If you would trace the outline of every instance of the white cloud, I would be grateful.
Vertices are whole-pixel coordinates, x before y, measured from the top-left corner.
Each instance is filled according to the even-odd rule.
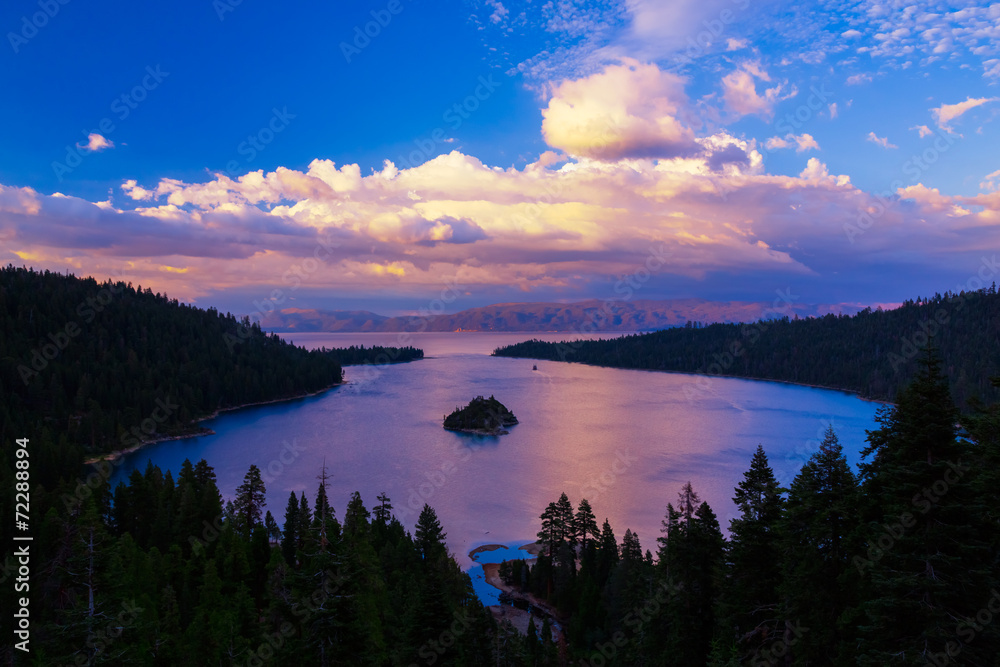
[[[1000,98],[972,98],[970,95],[965,101],[954,104],[943,104],[939,107],[930,109],[931,113],[939,127],[947,131],[952,131],[950,123],[968,111],[984,104],[996,101]]]
[[[690,153],[696,150],[693,131],[679,118],[686,113],[687,99],[684,89],[685,80],[677,75],[661,71],[656,65],[627,60],[623,64],[606,67],[603,72],[580,79],[563,81],[551,87],[552,95],[546,108],[542,110],[542,131],[548,145],[573,155],[613,161],[624,157],[673,157]]]
[[[869,132],[866,138],[866,140],[887,149],[894,149],[899,147],[889,142],[887,137],[879,137],[873,132]]]
[[[799,135],[789,134],[783,138],[779,137],[771,137],[765,143],[765,147],[770,150],[789,148],[794,144],[796,152],[804,152],[810,150],[820,150],[819,145],[813,137],[813,136],[807,133]]]
[[[771,87],[765,87],[763,94],[759,94],[756,87],[757,81],[771,83],[771,78],[758,61],[746,61],[739,64],[738,68],[722,78],[723,96],[728,108],[733,112],[740,115],[748,115],[755,114],[765,118],[772,117],[775,103],[795,95],[797,91],[793,85],[787,94],[782,94],[786,88],[786,84],[778,83]]]
[[[910,128],[909,129],[918,131],[920,138],[924,138],[933,134],[933,132],[928,126],[924,125],[918,125]]]
[[[860,31],[854,29],[850,29],[844,32],[840,35],[846,39],[854,39],[863,35]]]
[[[997,191],[1000,187],[1000,168],[998,170],[986,175],[983,181],[979,184],[981,189],[985,191]]]
[[[81,147],[89,151],[94,152],[109,149],[114,147],[114,143],[97,133],[90,133],[86,144],[81,145]]]
[[[846,80],[846,85],[860,85],[871,82],[873,80],[873,76],[868,73],[860,73],[853,75],[849,76]]]
[[[828,105],[829,114],[831,119],[834,119],[838,117],[838,106],[836,102],[833,102]]]
[[[726,51],[734,51],[744,49],[749,46],[749,40],[745,39],[733,38],[731,37],[726,40]]]

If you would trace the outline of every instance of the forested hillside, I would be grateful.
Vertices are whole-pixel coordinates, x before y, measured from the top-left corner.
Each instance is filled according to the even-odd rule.
[[[737,667],[741,665],[805,666],[1000,665],[1000,526],[996,512],[1000,497],[1000,410],[996,404],[961,416],[969,440],[957,437],[957,413],[935,358],[925,358],[913,383],[899,395],[899,405],[882,408],[870,436],[859,475],[851,469],[832,428],[786,490],[779,485],[763,447],[758,447],[732,496],[738,512],[724,536],[715,512],[688,482],[667,506],[660,536],[640,536],[627,529],[619,542],[607,519],[599,526],[600,507],[582,499],[576,509],[565,493],[542,512],[538,537],[544,548],[534,566],[517,560],[501,564],[500,575],[515,592],[527,592],[555,606],[567,629],[573,664]]]
[[[688,372],[712,376],[733,376],[785,381],[845,389],[870,398],[894,401],[899,390],[914,377],[918,352],[932,337],[944,360],[944,371],[957,404],[965,406],[974,395],[991,401],[999,396],[988,378],[1000,372],[1000,299],[995,286],[976,291],[952,293],[905,302],[900,308],[888,311],[867,309],[852,316],[830,314],[820,318],[763,320],[747,324],[713,324],[703,327],[691,326],[603,340],[550,343],[532,340],[496,349],[493,355],[579,362],[613,367]]]
[[[392,515],[391,500],[383,494],[370,513],[357,493],[336,508],[321,480],[313,494],[291,494],[284,512],[264,506],[265,480],[254,465],[224,506],[212,467],[203,460],[194,465],[186,460],[175,476],[150,464],[144,473],[137,470],[111,493],[106,481],[77,503],[52,505],[38,525],[32,548],[30,656],[15,650],[10,639],[0,642],[0,664],[79,665],[372,665],[448,664],[453,665],[492,665],[494,648],[517,655],[522,643],[511,628],[497,627],[472,590],[471,581],[447,552],[444,533],[432,508],[424,506],[412,537]],[[15,609],[13,579],[5,576],[0,596],[4,611]],[[1,622],[5,638],[13,637],[10,613]]]
[[[305,350],[264,332],[257,325],[214,310],[197,308],[131,284],[107,282],[8,266],[0,271],[0,441],[31,437],[36,479],[50,487],[61,478],[77,477],[85,456],[128,447],[145,440],[196,431],[195,421],[222,409],[307,395],[341,382],[343,364],[384,363],[422,358],[423,352],[414,348],[352,347],[345,350]]]

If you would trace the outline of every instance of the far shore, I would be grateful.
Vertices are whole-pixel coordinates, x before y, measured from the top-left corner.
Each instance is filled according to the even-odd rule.
[[[867,397],[855,390],[838,387],[767,378],[719,374],[700,373],[696,371],[688,371],[664,369],[632,368],[591,363],[582,361],[564,360],[528,357],[512,357],[501,355],[497,358],[522,359],[529,359],[535,361],[553,361],[561,363],[567,363],[585,365],[598,368],[608,368],[617,370],[636,371],[656,373],[668,373],[695,376],[702,376],[708,378],[721,378],[776,383],[841,392],[851,395],[863,401],[895,406],[896,404],[885,400]]]
[[[195,427],[191,432],[187,432],[176,435],[158,437],[143,441],[133,446],[99,455],[85,460],[84,464],[91,465],[104,461],[114,461],[125,455],[132,453],[146,446],[162,442],[186,439],[216,434],[214,430],[204,427]],[[332,389],[347,384],[344,382],[338,382],[315,392],[265,401],[254,402],[218,409],[206,416],[197,418],[191,421],[192,426],[218,417],[222,413],[236,411],[251,407],[283,403],[308,398],[322,394]]]

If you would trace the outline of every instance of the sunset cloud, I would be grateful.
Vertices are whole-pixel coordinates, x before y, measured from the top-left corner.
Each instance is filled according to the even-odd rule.
[[[770,83],[771,78],[758,62],[743,62],[736,70],[722,78],[723,97],[729,109],[738,115],[759,115],[766,118],[772,116],[774,106],[777,102],[795,95],[796,91],[793,85],[789,92],[785,93],[786,85],[778,83],[770,87],[764,86],[762,94],[757,91],[757,82]]]
[[[1000,98],[993,97],[989,98],[976,98],[968,97],[965,101],[954,104],[943,104],[939,107],[930,110],[935,121],[940,128],[950,132],[952,131],[951,122],[970,110],[979,106],[996,101]]]
[[[687,99],[684,89],[685,80],[677,75],[661,71],[657,66],[629,60],[620,65],[609,66],[600,73],[581,79],[564,81],[554,85],[548,105],[542,112],[543,119],[542,132],[548,144],[571,155],[606,160],[625,158],[674,157],[691,153],[695,148],[693,132],[681,118],[686,112]]]

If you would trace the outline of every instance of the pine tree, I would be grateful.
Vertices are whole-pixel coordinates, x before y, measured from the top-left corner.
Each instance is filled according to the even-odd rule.
[[[584,498],[580,502],[575,517],[575,531],[581,543],[582,549],[585,552],[588,545],[587,538],[590,536],[596,539],[600,532],[594,513],[588,500]]]
[[[871,460],[862,465],[864,495],[872,501],[866,512],[872,519],[867,535],[867,553],[852,560],[861,575],[867,579],[866,598],[860,606],[867,619],[860,627],[861,635],[858,665],[909,664],[957,657],[964,664],[988,664],[995,654],[996,644],[990,641],[989,631],[967,633],[966,621],[987,605],[990,598],[989,585],[996,578],[989,569],[996,556],[990,553],[989,539],[977,524],[979,516],[970,467],[972,453],[967,443],[957,438],[956,425],[958,416],[935,350],[930,347],[923,353],[915,380],[901,392],[897,405],[878,414],[879,429],[869,432],[869,446],[861,453]]]
[[[781,556],[776,535],[783,505],[778,484],[762,446],[758,446],[743,480],[737,486],[733,500],[740,514],[730,522],[730,540],[727,551],[727,576],[722,608],[723,640],[734,640],[745,657],[749,659],[759,655],[767,643],[779,634],[778,603],[778,589],[781,571]]]
[[[445,540],[446,536],[442,529],[434,509],[425,503],[418,518],[414,534],[416,546],[425,561],[438,557],[446,552]]]
[[[234,506],[239,528],[245,536],[249,536],[260,523],[264,506],[266,502],[266,489],[259,468],[255,465],[251,464],[242,484],[237,488]]]
[[[791,484],[780,528],[780,542],[783,555],[783,575],[780,589],[782,600],[782,616],[786,621],[782,640],[799,664],[823,664],[833,660],[848,662],[852,657],[849,653],[836,657],[844,639],[840,616],[858,602],[857,572],[850,562],[856,547],[849,538],[858,522],[859,489],[856,477],[847,462],[838,439],[832,428],[828,427],[820,447],[803,466]]]
[[[286,562],[290,565],[294,566],[296,562],[295,555],[299,537],[298,533],[299,523],[298,519],[299,503],[293,490],[290,494],[285,513],[283,535],[281,545],[281,550]]]

